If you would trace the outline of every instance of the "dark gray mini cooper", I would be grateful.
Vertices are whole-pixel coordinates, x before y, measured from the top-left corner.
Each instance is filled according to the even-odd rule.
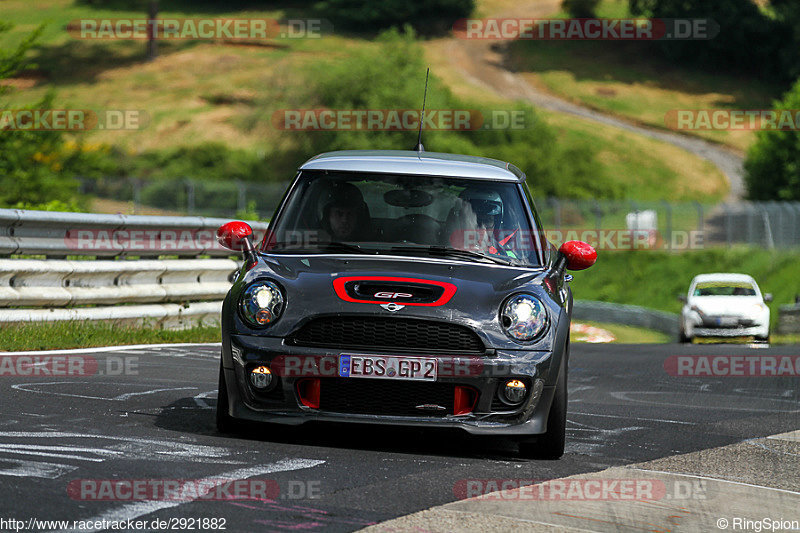
[[[222,314],[222,344],[217,421],[220,430],[229,431],[234,423],[247,420],[293,425],[314,421],[460,428],[472,434],[517,439],[524,457],[558,458],[563,454],[565,441],[569,337],[572,297],[565,271],[585,269],[596,261],[596,250],[581,241],[569,241],[557,249],[547,242],[522,172],[511,164],[486,158],[417,151],[347,151],[322,154],[305,163],[280,204],[262,241],[255,246],[249,225],[233,221],[218,229],[221,244],[244,254],[244,263],[225,301]]]

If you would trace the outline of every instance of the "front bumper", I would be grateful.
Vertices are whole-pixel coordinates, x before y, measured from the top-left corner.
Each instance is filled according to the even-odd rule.
[[[477,390],[477,400],[472,411],[466,414],[431,414],[421,412],[419,416],[407,415],[402,416],[374,413],[337,412],[326,408],[322,402],[317,409],[302,405],[297,386],[299,380],[316,377],[354,382],[373,381],[362,378],[340,378],[335,373],[336,367],[330,364],[335,374],[324,371],[324,366],[313,368],[301,364],[294,368],[303,368],[302,372],[283,372],[271,393],[262,396],[250,385],[246,370],[257,364],[268,364],[290,357],[309,362],[319,358],[334,359],[345,352],[286,345],[281,338],[234,335],[223,344],[223,366],[229,397],[230,415],[238,419],[292,425],[299,425],[308,422],[341,422],[448,428],[458,428],[477,435],[527,436],[546,433],[547,417],[554,394],[561,353],[556,357],[549,351],[498,350],[493,356],[464,356],[370,352],[370,355],[404,355],[410,357],[432,357],[438,360],[439,368],[455,369],[437,376],[436,384],[452,384]],[[499,401],[498,389],[509,378],[522,379],[528,386],[528,394],[520,405],[508,406]],[[537,397],[532,392],[538,379],[544,384]],[[377,405],[382,398],[376,398]]]
[[[692,335],[696,337],[748,337],[752,336],[765,337],[768,335],[768,329],[763,326],[756,326],[754,327],[720,328],[705,328],[701,327],[692,329]]]
[[[769,316],[717,316],[701,315],[693,311],[684,315],[682,319],[684,323],[684,332],[687,337],[723,337],[727,338],[740,337],[759,337],[764,338],[769,335]]]

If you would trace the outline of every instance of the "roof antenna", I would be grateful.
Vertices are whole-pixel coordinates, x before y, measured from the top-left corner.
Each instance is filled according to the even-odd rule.
[[[420,152],[424,152],[425,150],[421,140],[422,131],[425,113],[425,106],[427,91],[429,70],[429,66],[426,71],[426,77],[424,94],[423,99],[422,112],[419,127],[418,137],[418,141],[415,147],[414,146],[414,151]]]

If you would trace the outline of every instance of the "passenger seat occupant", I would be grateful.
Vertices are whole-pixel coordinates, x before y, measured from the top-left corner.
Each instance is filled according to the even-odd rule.
[[[345,182],[340,182],[334,184],[325,202],[322,215],[322,228],[329,236],[331,241],[357,241],[366,239],[370,235],[371,221],[368,207],[360,191],[355,185]]]
[[[464,190],[459,196],[460,206],[453,209],[448,217],[448,225],[452,226],[453,220],[457,219],[464,233],[463,238],[464,247],[472,248],[476,247],[491,254],[517,258],[516,254],[507,245],[509,238],[498,240],[498,234],[503,218],[503,203],[501,197],[496,191],[486,188],[473,188]]]

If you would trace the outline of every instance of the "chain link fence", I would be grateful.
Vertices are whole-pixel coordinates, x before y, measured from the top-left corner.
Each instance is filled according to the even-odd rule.
[[[158,209],[177,214],[232,218],[243,213],[262,219],[270,218],[290,182],[258,183],[235,181],[207,181],[188,179],[151,181],[138,179],[100,178],[100,179],[81,179],[81,193],[131,203],[135,214],[139,214],[144,207]]]
[[[649,235],[648,246],[664,249],[689,249],[716,246],[750,245],[770,249],[800,247],[800,202],[750,202],[709,204],[698,202],[679,203],[662,201],[650,202],[623,200],[582,200],[546,198],[535,201],[545,229],[551,230],[566,240],[588,235],[598,238],[610,232],[637,232]],[[608,239],[615,244],[619,242],[614,239]]]

